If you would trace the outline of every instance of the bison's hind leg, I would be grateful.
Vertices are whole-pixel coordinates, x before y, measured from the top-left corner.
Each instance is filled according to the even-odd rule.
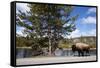
[[[90,56],[90,51],[88,49],[86,52],[86,56]]]
[[[84,51],[81,51],[81,55],[84,56]]]

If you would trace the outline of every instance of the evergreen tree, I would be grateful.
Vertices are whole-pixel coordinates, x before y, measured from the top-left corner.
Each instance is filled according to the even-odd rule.
[[[16,22],[17,26],[20,26],[25,28],[25,31],[24,31],[28,36],[29,34],[30,38],[35,38],[35,40],[38,39],[45,37],[49,38],[48,39],[48,45],[49,55],[53,54],[53,53],[58,46],[59,40],[63,39],[64,37],[64,36],[68,35],[73,31],[76,29],[75,24],[76,23],[74,23],[78,16],[79,15],[74,16],[70,16],[70,15],[74,8],[73,6],[60,5],[42,4],[28,4],[28,6],[30,9],[30,11],[25,14],[26,13],[23,13],[20,9],[19,12],[16,16],[19,18]],[[32,36],[34,37],[31,37]]]

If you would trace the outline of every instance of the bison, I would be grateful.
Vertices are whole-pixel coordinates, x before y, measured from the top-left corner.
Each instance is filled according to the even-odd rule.
[[[77,52],[78,50],[78,56],[84,56],[84,52],[86,52],[86,55],[89,55],[90,46],[88,44],[82,43],[77,43],[74,45],[72,45],[72,50],[74,54],[76,50]]]

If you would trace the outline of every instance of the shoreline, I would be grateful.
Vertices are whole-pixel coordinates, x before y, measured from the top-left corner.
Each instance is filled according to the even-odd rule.
[[[16,47],[16,49],[33,49],[30,47]],[[63,50],[71,50],[71,48],[63,48]],[[90,48],[90,50],[96,50],[96,48]]]
[[[97,61],[96,56],[91,56],[77,57],[78,56],[72,57],[67,57],[63,56],[65,57],[43,57],[39,58],[41,57],[29,58],[24,58],[16,59],[16,64],[19,65],[24,65],[37,64],[42,64],[53,63],[57,63],[70,62],[75,62],[88,61],[96,61],[96,59]]]

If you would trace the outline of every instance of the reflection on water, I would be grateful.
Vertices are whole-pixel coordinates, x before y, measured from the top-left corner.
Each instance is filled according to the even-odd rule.
[[[63,56],[69,56],[78,55],[78,54],[77,50],[73,55],[73,52],[70,50],[64,50],[63,52]],[[96,50],[90,50],[90,55],[93,56],[91,55],[96,55]],[[86,55],[86,52],[84,52],[84,55]]]
[[[32,57],[32,50],[30,49],[17,49],[16,57],[19,58],[23,58]],[[64,50],[56,50],[55,52],[55,56],[69,56],[78,55],[78,52],[77,51],[73,54],[72,50],[68,49]],[[94,49],[92,50],[90,50],[90,57],[92,55],[96,55],[96,50]]]
[[[17,59],[18,58],[23,58],[28,57],[32,57],[32,50],[30,49],[16,49],[17,54],[16,52]]]

